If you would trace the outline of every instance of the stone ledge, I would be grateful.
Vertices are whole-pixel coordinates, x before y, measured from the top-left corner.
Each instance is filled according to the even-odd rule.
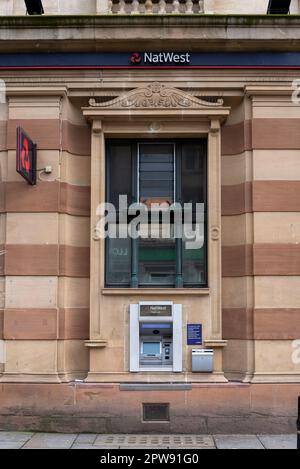
[[[138,384],[134,383],[130,384],[131,383],[127,383],[123,384],[120,384],[119,388],[121,392],[122,391],[191,391],[192,389],[192,384],[181,383],[159,384],[150,384],[144,383]]]
[[[81,27],[91,26],[89,27],[116,25],[149,25],[172,26],[177,25],[200,26],[238,26],[242,27],[247,26],[262,26],[266,25],[271,26],[277,25],[281,27],[291,25],[295,26],[300,24],[300,15],[250,15],[232,14],[228,15],[200,14],[179,14],[147,15],[143,14],[135,15],[119,15],[97,14],[98,15],[55,15],[33,16],[0,16],[0,27],[51,27],[72,26]]]
[[[142,50],[173,50],[212,51],[259,51],[263,45],[265,51],[281,51],[299,50],[300,42],[300,15],[283,16],[261,15],[173,15],[92,15],[24,16],[0,17],[0,52],[37,52],[36,43],[39,43],[39,52],[71,51],[75,52],[126,51],[135,50],[137,43]]]

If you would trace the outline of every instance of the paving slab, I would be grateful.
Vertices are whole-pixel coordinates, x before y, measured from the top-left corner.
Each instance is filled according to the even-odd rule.
[[[258,435],[258,437],[261,442],[266,449],[274,450],[278,449],[279,451],[280,449],[287,450],[293,450],[297,449],[297,436],[295,435]]]
[[[211,447],[205,447],[199,448],[191,447],[185,446],[187,447],[177,446],[170,446],[166,449],[171,450],[185,450],[190,451],[197,450],[195,451],[204,450],[216,450],[216,448],[215,446]]]
[[[102,449],[97,446],[95,446],[92,444],[79,444],[75,443],[71,448],[73,450],[83,450],[81,449],[88,450],[97,450]],[[108,448],[111,449],[113,448]],[[118,449],[117,447],[116,449]]]
[[[168,447],[158,446],[154,447],[150,446],[143,446],[137,445],[135,446],[120,446],[119,449],[122,450],[128,450],[132,451],[139,450],[146,450],[144,451],[156,450],[160,451],[161,450],[166,450],[170,449]]]
[[[0,442],[0,450],[11,449],[21,449],[23,447],[24,443],[25,442],[19,442],[7,441],[5,442]]]
[[[24,443],[30,439],[34,434],[35,433],[27,432],[10,432],[0,431],[0,441],[1,443],[6,442],[20,442]]]
[[[75,441],[75,444],[93,444],[95,441],[98,435],[99,434],[79,434]]]
[[[44,433],[40,433],[34,435],[23,447],[23,449],[70,449],[74,442],[78,434],[60,434]]]
[[[260,441],[256,436],[250,435],[215,435],[214,437],[217,448],[223,450],[229,449],[234,450],[234,449],[238,450],[259,449],[263,451],[264,447]]]

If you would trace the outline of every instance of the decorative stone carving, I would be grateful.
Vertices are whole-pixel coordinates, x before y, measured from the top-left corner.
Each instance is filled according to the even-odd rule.
[[[220,238],[220,228],[217,226],[213,226],[211,229],[211,239],[214,241],[218,241]]]
[[[144,87],[138,88],[128,92],[108,102],[97,102],[93,97],[89,101],[90,106],[105,109],[105,108],[114,109],[145,108],[152,109],[169,109],[173,108],[182,109],[188,109],[192,108],[201,109],[217,108],[223,106],[223,99],[217,99],[216,103],[207,101],[195,97],[181,90],[164,85],[158,82],[154,82]]]

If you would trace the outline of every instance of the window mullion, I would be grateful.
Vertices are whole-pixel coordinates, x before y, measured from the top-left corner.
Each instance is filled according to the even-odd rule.
[[[183,243],[182,239],[176,237],[176,243],[175,247],[176,251],[176,265],[175,284],[176,288],[183,288],[183,247],[182,243]],[[175,150],[175,176],[176,186],[175,203],[181,203],[182,199],[181,188],[181,145],[178,143],[176,143]],[[175,222],[174,224],[174,230],[176,230]],[[174,231],[174,236],[176,233]]]
[[[138,257],[139,253],[139,246],[138,239],[131,239],[131,287],[134,288],[138,288],[139,284],[138,273],[138,265],[139,261]]]
[[[139,239],[131,239],[131,288],[138,288],[139,284],[138,272],[139,258]],[[138,188],[138,164],[137,143],[133,142],[131,147],[132,149],[132,203],[138,202],[137,198]]]

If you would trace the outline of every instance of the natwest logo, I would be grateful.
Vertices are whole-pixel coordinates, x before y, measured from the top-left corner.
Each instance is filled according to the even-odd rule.
[[[142,59],[142,56],[138,53],[136,52],[131,55],[131,59],[130,59],[132,64],[136,65],[141,63]]]
[[[131,55],[131,60],[130,58],[132,64],[137,65],[142,63],[146,65],[148,64],[155,65],[178,64],[182,64],[189,65],[191,58],[191,54],[186,52],[186,53],[163,52],[157,53],[149,52],[145,52],[142,54],[136,52]]]

